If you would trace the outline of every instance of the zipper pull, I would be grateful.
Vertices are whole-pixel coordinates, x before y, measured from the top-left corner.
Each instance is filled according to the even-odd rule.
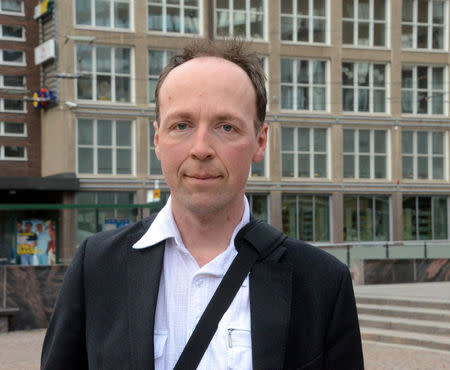
[[[229,328],[228,331],[228,344],[229,348],[232,348],[232,331],[234,330],[233,328]]]

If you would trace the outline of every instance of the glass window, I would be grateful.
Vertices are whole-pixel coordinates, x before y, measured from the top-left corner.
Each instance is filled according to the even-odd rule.
[[[155,31],[184,34],[200,34],[200,11],[199,0],[148,0],[148,31]]]
[[[355,196],[351,195],[344,195],[344,241],[386,241],[390,240],[390,197],[378,195],[374,196],[368,195]]]
[[[25,35],[24,28],[23,26],[11,25],[1,25],[0,30],[0,37],[5,39],[20,40],[25,40]]]
[[[156,155],[154,143],[154,136],[155,132],[152,121],[149,124],[149,157],[150,155],[149,161],[150,165],[149,172],[150,175],[162,175],[162,171],[160,162]]]
[[[342,79],[343,91],[342,95],[343,99],[342,106],[343,111],[357,112],[386,113],[387,107],[387,100],[386,91],[387,93],[386,65],[382,64],[360,63],[352,63],[346,62],[342,64]]]
[[[328,178],[327,162],[328,164],[328,138],[328,130],[325,128],[306,128],[300,127],[296,128],[288,127],[282,127],[281,138],[282,142],[281,147],[282,177]]]
[[[281,58],[281,81],[280,85],[281,91],[281,109],[294,110],[327,111],[327,61],[311,60],[289,59]]]
[[[404,179],[425,180],[442,180],[446,178],[445,169],[446,164],[445,155],[446,151],[445,147],[446,135],[444,132],[411,131],[402,131],[402,175]]]
[[[283,232],[292,237],[301,240],[316,242],[323,242],[330,241],[330,215],[329,196],[325,195],[305,195],[283,194],[282,199],[282,214]]]
[[[0,12],[11,13],[24,14],[23,0],[0,0]]]
[[[343,129],[343,153],[344,157],[343,164],[344,178],[357,179],[366,178],[370,179],[387,178],[387,159],[388,155],[387,150],[387,130]]]
[[[133,147],[134,139],[134,127],[132,121],[118,120],[104,120],[78,119],[78,153],[77,157],[78,165],[78,173],[83,174],[100,174],[123,175],[130,175],[134,173],[133,162],[134,151]]]
[[[130,8],[130,0],[75,0],[75,21],[77,25],[85,25],[95,27],[123,29],[131,29]]]
[[[0,135],[5,136],[26,136],[26,127],[25,123],[15,122],[0,122]]]
[[[121,227],[137,221],[137,208],[126,207],[134,204],[135,200],[135,193],[131,192],[80,192],[76,194],[77,204],[84,205],[117,205],[117,208],[82,208],[77,210],[77,243],[81,243],[84,239],[97,232]]]
[[[264,194],[246,194],[249,202],[250,210],[251,214],[256,218],[265,222],[268,223],[270,222],[269,217],[269,208],[268,204],[269,200],[269,196]]]
[[[422,49],[439,50],[446,49],[446,39],[445,30],[447,26],[445,14],[447,13],[448,0],[403,0],[402,5],[402,47],[405,49]]]
[[[446,67],[430,66],[416,66],[402,65],[402,113],[417,114],[436,114],[441,115],[446,113],[446,105],[444,99],[447,90],[446,73]]]
[[[25,53],[24,51],[14,50],[0,49],[0,63],[5,64],[12,65],[25,66],[26,64],[25,57]]]
[[[327,6],[328,2],[325,0],[306,0],[302,1],[292,0],[281,0],[281,12],[280,16],[281,28],[281,40],[286,41],[317,43],[327,43],[327,21],[328,11]]]
[[[349,45],[367,47],[387,47],[387,8],[385,0],[343,0],[342,29],[342,44]]]
[[[132,91],[133,87],[133,77],[132,51],[130,48],[126,48],[103,46],[93,46],[85,44],[78,44],[76,47],[76,69],[82,74],[81,78],[77,79],[77,99],[128,103],[133,101]]]
[[[441,196],[432,197],[420,196],[408,196],[403,198],[403,240],[431,240],[448,239],[447,197]]]
[[[26,148],[21,146],[0,146],[0,160],[26,160],[27,152],[26,153]]]
[[[176,54],[176,51],[164,50],[157,50],[151,49],[148,53],[148,77],[149,81],[148,90],[148,98],[150,104],[155,104],[155,94],[156,86],[159,76],[164,68],[167,64],[172,56]]]
[[[266,0],[229,0],[225,1],[221,0],[215,0],[215,32],[217,37],[239,37],[247,39],[265,39],[265,12]]]
[[[0,87],[11,88],[15,89],[16,88],[23,88],[25,85],[25,78],[24,76],[14,75],[0,75]]]
[[[0,107],[1,111],[21,112],[25,112],[25,104],[24,100],[20,99],[1,98],[0,101]]]

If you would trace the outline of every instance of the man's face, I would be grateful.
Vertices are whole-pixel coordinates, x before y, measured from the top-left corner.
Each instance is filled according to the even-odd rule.
[[[159,98],[160,110],[160,124],[154,123],[156,153],[161,162],[163,173],[171,191],[174,206],[203,216],[218,212],[225,212],[241,205],[247,179],[252,161],[259,162],[263,157],[267,139],[267,125],[255,134],[254,122],[256,115],[256,100],[254,88],[249,78],[243,70],[235,64],[220,58],[210,57],[200,57],[189,61],[177,67],[169,73],[161,87]]]
[[[41,233],[43,231],[43,227],[42,224],[36,224],[36,229],[38,233]]]
[[[32,225],[31,223],[27,223],[26,222],[25,227],[26,232],[30,232],[32,229]]]

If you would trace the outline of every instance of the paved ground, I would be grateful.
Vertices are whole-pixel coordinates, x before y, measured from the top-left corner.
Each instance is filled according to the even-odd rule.
[[[381,369],[400,369],[404,370],[419,369],[450,369],[450,352],[427,350],[413,347],[394,345],[388,345],[371,342],[363,342],[366,369],[370,370]],[[30,370],[39,369],[40,352],[45,331],[43,330],[35,330],[31,331],[20,331],[0,334],[0,368],[3,370]]]

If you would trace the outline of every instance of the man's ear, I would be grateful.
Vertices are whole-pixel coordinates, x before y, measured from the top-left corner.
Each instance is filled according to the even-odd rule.
[[[154,137],[154,141],[155,153],[158,159],[160,160],[159,142],[159,126],[157,121],[154,121],[153,124],[154,130],[155,132]]]
[[[264,155],[267,143],[268,133],[268,127],[267,123],[264,123],[257,134],[256,141],[257,144],[255,152],[253,156],[252,161],[256,163],[261,161],[264,157]]]

